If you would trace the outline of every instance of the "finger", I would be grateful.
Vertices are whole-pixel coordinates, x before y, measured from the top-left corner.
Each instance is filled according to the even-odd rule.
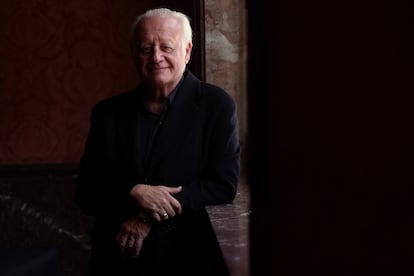
[[[128,239],[128,236],[122,233],[118,233],[117,238],[118,243],[121,248],[125,247],[126,244]]]
[[[164,220],[170,218],[174,217],[176,215],[175,212],[174,208],[169,204],[167,204],[164,209],[163,214],[162,212],[162,217]]]
[[[118,244],[121,256],[125,257],[126,255],[126,250],[127,238],[125,238],[124,236],[122,237],[118,240]]]
[[[181,212],[181,205],[177,199],[176,199],[171,195],[169,195],[167,201],[163,207],[164,207],[164,209],[167,213],[170,218],[175,217],[175,216],[180,214]],[[162,216],[164,214],[163,212]]]
[[[131,248],[134,247],[135,242],[135,238],[132,236],[131,235],[128,239],[128,241],[126,245],[127,248]]]
[[[165,209],[162,215],[162,219],[165,220],[167,220],[169,217],[169,215],[167,211]]]
[[[182,207],[180,203],[177,199],[173,198],[172,202],[171,203],[172,208],[173,208],[176,215],[177,215],[181,214],[182,210]]]
[[[135,247],[134,249],[135,243],[135,237],[131,236],[130,236],[127,243],[125,249],[124,247],[124,252],[126,257],[130,257],[134,255]]]
[[[136,241],[135,242],[132,253],[131,252],[131,257],[138,257],[140,253],[142,247],[142,243],[143,243],[142,239],[138,238],[134,240]]]
[[[182,186],[177,186],[179,187],[166,187],[168,192],[171,194],[173,194],[178,193],[182,191]]]
[[[160,214],[164,214],[163,213],[155,211],[152,211],[151,214],[152,217],[155,221],[160,222],[162,219],[162,215]]]
[[[166,205],[165,209],[170,217],[173,217],[180,214],[182,210],[181,205],[178,200],[171,196],[167,206]]]

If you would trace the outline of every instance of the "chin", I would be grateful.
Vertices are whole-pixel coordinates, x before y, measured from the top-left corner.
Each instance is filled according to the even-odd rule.
[[[149,78],[148,77],[147,82],[152,84],[153,85],[158,87],[162,87],[168,84],[170,82],[165,79],[155,78]]]
[[[152,82],[157,83],[168,83],[170,80],[171,79],[166,77],[160,76],[153,76],[149,78]]]

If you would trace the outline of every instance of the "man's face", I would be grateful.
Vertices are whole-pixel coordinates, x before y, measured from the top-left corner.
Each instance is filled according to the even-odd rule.
[[[140,77],[146,82],[159,88],[172,90],[176,85],[180,79],[190,58],[192,46],[191,42],[184,46],[182,28],[179,22],[173,18],[154,17],[144,18],[140,23],[135,34],[137,46],[136,62]]]

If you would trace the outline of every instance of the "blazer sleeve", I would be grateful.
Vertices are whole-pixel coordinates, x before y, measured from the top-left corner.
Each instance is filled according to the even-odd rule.
[[[236,106],[232,98],[226,92],[225,97],[221,97],[219,102],[214,105],[219,107],[218,112],[214,113],[214,118],[212,118],[213,124],[209,135],[207,164],[199,178],[190,180],[188,184],[184,185],[182,191],[175,195],[185,210],[186,209],[194,210],[202,208],[208,205],[226,204],[232,202],[236,195],[240,174],[240,155],[241,149],[238,134],[238,123],[236,110]],[[211,113],[207,108],[206,113]]]
[[[93,216],[118,217],[127,216],[131,209],[131,203],[128,196],[130,190],[137,181],[129,181],[127,172],[124,172],[125,168],[124,164],[117,162],[116,154],[115,131],[114,117],[111,111],[103,108],[99,104],[92,109],[89,133],[86,142],[84,151],[81,159],[76,182],[75,201],[78,206],[85,214]]]

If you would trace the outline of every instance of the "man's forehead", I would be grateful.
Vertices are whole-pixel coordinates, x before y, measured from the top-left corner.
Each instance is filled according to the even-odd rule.
[[[152,16],[144,18],[140,21],[136,27],[135,34],[135,40],[138,45],[147,44],[151,44],[157,41],[161,43],[166,43],[175,44],[180,43],[183,37],[183,30],[181,24],[176,18],[170,17]]]
[[[169,32],[142,32],[137,38],[138,41],[142,43],[158,41],[158,42],[167,43],[174,43],[181,40],[181,36],[179,34],[175,33],[176,34]]]

